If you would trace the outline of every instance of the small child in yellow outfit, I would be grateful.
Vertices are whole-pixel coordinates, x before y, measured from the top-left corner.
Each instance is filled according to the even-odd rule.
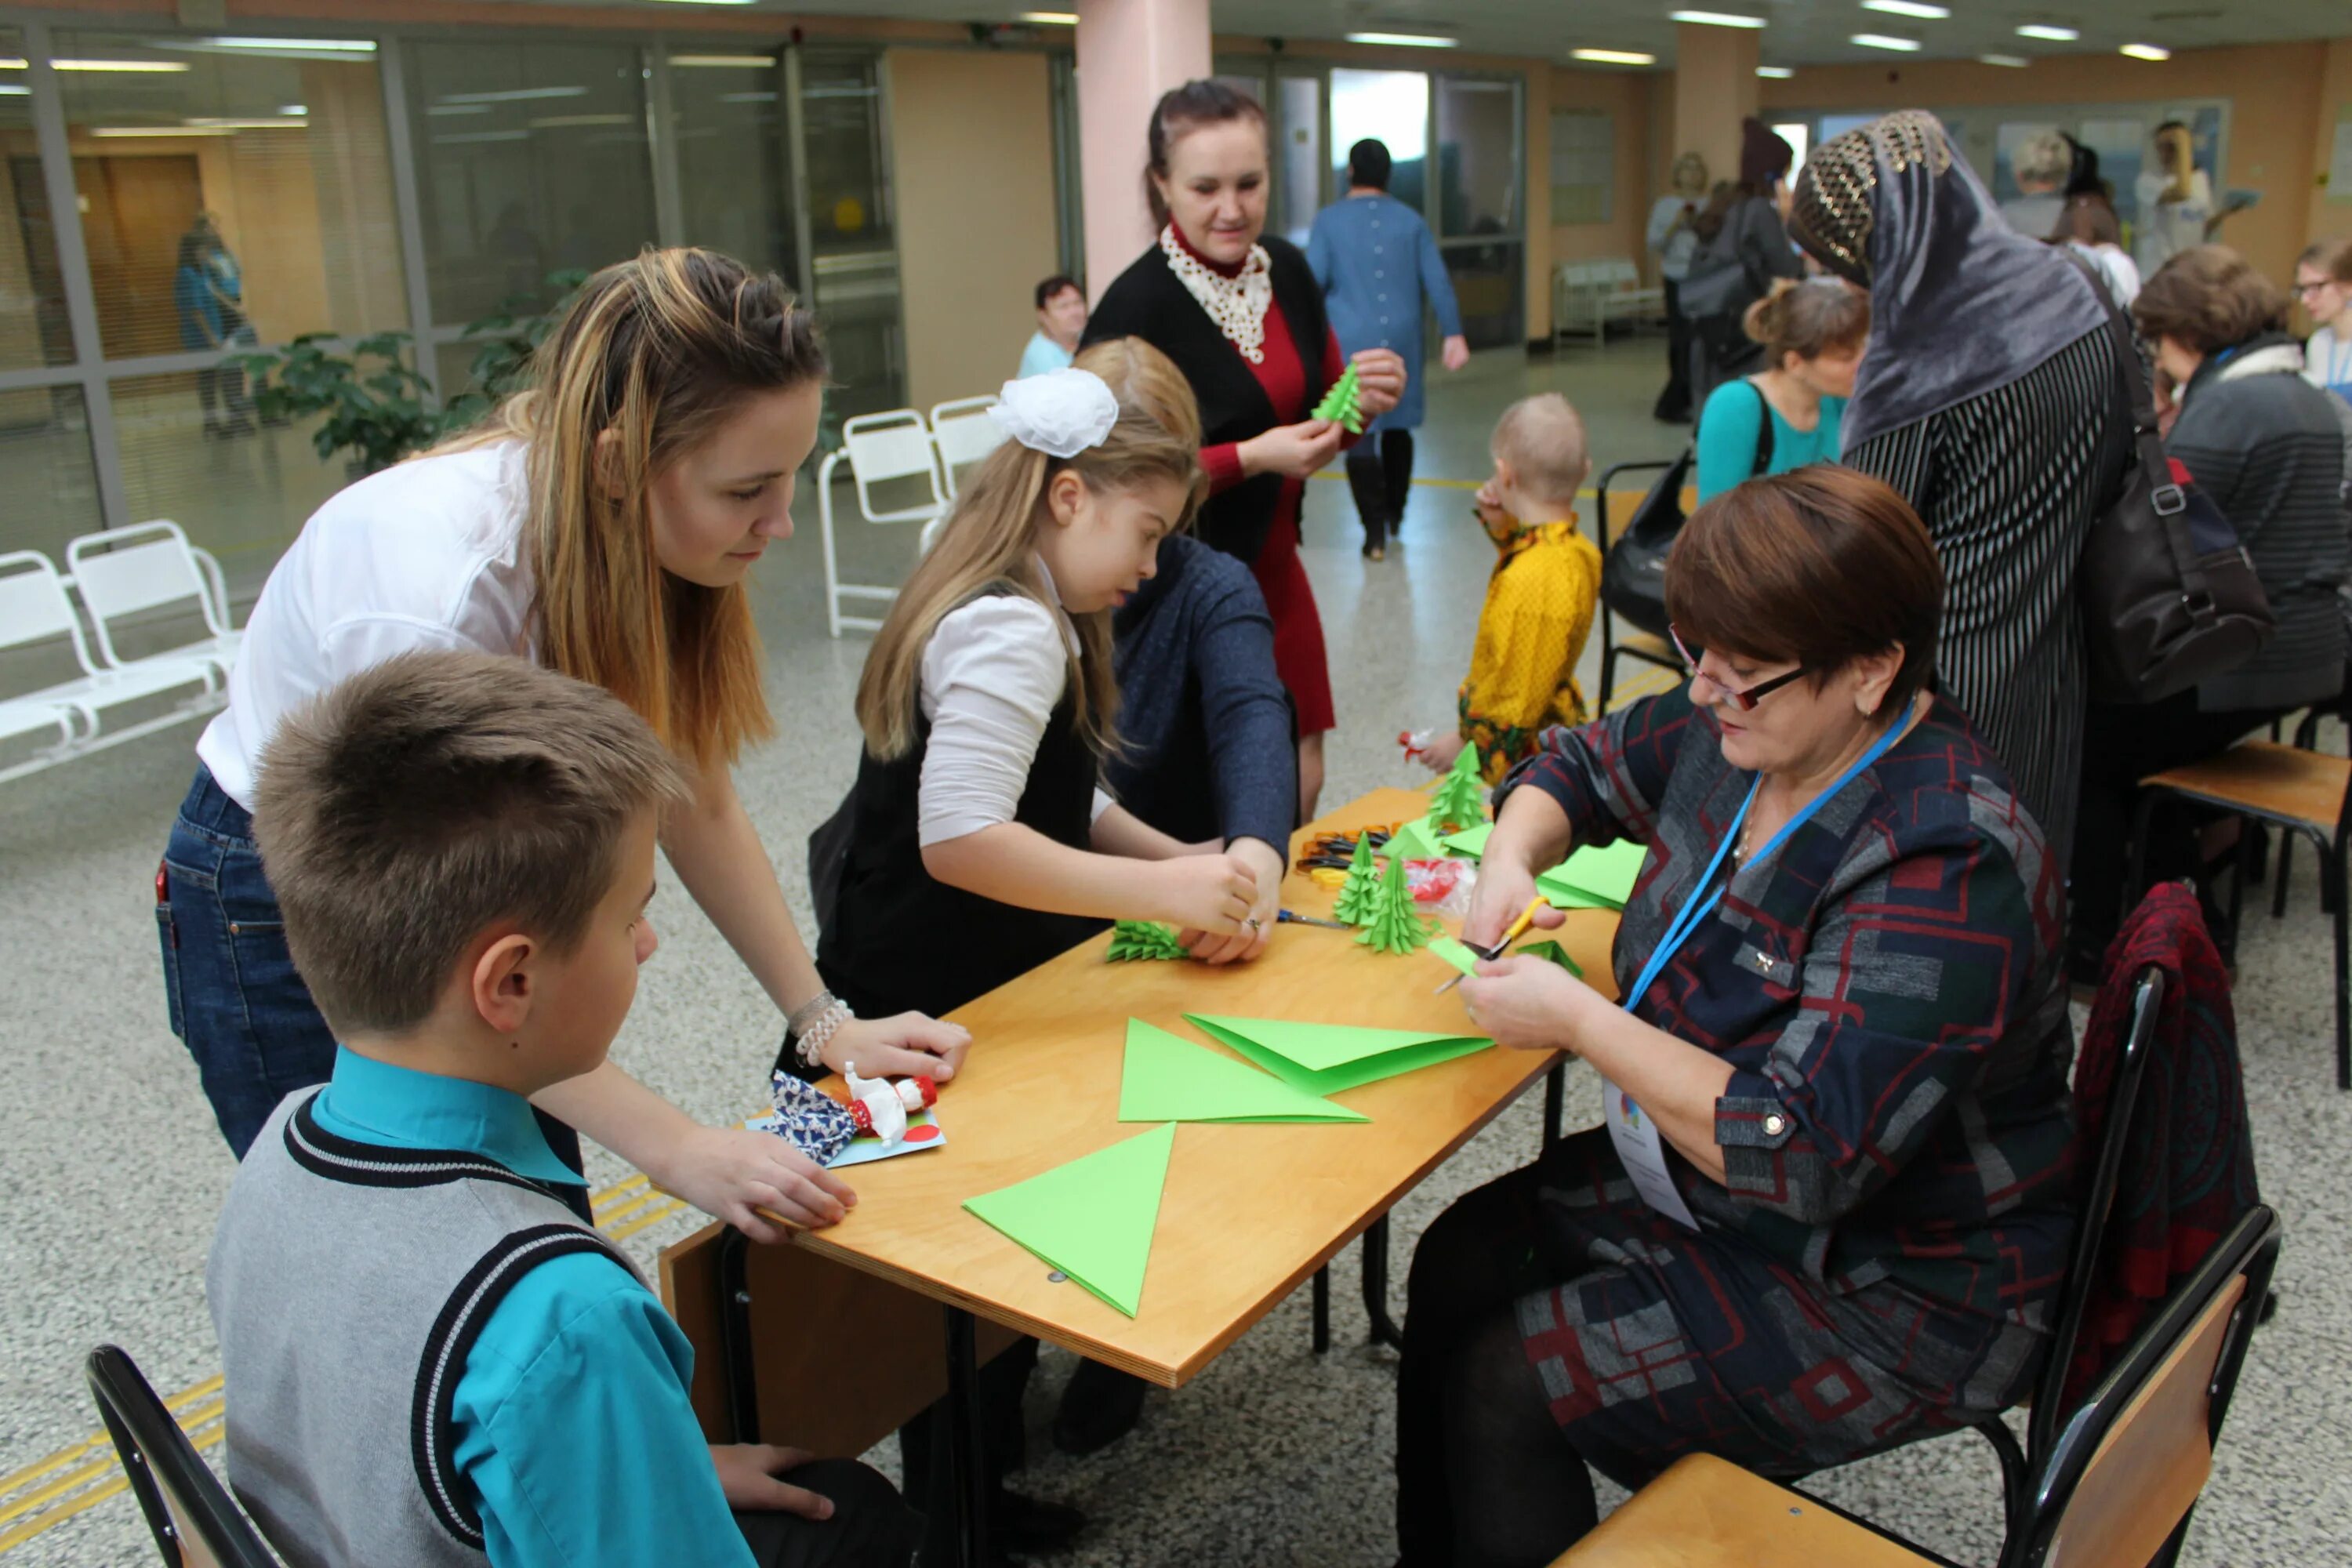
[[[1504,413],[1490,440],[1495,473],[1476,495],[1477,515],[1501,555],[1488,584],[1468,675],[1457,690],[1458,728],[1420,754],[1438,772],[1451,768],[1464,744],[1476,744],[1485,778],[1496,784],[1513,763],[1533,752],[1543,729],[1585,722],[1588,712],[1574,675],[1596,611],[1601,565],[1600,552],[1579,530],[1575,500],[1591,470],[1584,427],[1573,407],[1557,393],[1521,399]]]

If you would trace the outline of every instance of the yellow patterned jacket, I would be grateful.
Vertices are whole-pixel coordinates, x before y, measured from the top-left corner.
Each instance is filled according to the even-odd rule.
[[[1599,552],[1570,519],[1521,527],[1498,546],[1501,558],[1490,580],[1476,634],[1471,667],[1456,695],[1462,736],[1479,749],[1486,781],[1497,784],[1510,765],[1534,751],[1542,730],[1556,724],[1578,725],[1586,721],[1585,703],[1574,674],[1595,615],[1601,564]]]

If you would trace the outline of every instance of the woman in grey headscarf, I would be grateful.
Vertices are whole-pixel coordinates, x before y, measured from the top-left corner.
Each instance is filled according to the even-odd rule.
[[[1843,463],[1884,479],[1906,498],[1927,525],[1945,568],[1946,601],[1937,669],[1940,689],[1965,710],[2003,759],[2063,873],[2076,805],[2087,675],[2075,594],[2075,566],[2090,525],[2110,497],[2126,447],[2115,353],[2104,308],[2084,271],[2053,248],[2013,232],[1931,114],[1906,110],[1824,142],[1807,162],[1794,187],[1791,236],[1824,266],[1871,291],[1872,328],[1843,427]]]

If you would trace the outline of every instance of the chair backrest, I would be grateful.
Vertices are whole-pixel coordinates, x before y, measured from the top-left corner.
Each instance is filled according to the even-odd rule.
[[[118,619],[193,598],[211,632],[217,637],[228,629],[218,622],[210,585],[184,532],[175,522],[161,520],[77,537],[68,546],[68,568],[93,621],[102,656],[110,663],[125,662],[113,647],[110,626]]]
[[[0,553],[0,648],[26,647],[61,637],[68,638],[79,667],[86,672],[95,672],[80,621],[61,576],[54,563],[38,552],[26,550]]]
[[[2128,1138],[2141,1109],[2141,1093],[2165,987],[2164,970],[2149,964],[2135,982],[2128,1030],[2110,1089],[2099,1147],[2093,1152],[2085,1200],[2081,1206],[2053,1334],[2033,1394],[2029,1419],[2028,1452],[2037,1463],[2045,1457],[2063,1415],[2063,1391],[2095,1286]]]
[[[951,499],[958,493],[959,470],[986,458],[1007,437],[1003,427],[986,414],[999,400],[992,395],[959,399],[936,405],[930,411],[930,426],[946,495]]]
[[[2063,1428],[2041,1473],[2027,1517],[2002,1553],[2002,1568],[2145,1568],[2185,1521],[2211,1470],[2213,1450],[2277,1257],[2281,1231],[2275,1212],[2258,1204],[2238,1220],[2143,1330]]]
[[[1640,275],[1633,261],[1623,258],[1610,258],[1595,263],[1595,282],[1611,290],[1640,287]]]
[[[85,1366],[88,1382],[133,1492],[168,1568],[278,1568],[278,1562],[127,1354],[117,1347],[102,1344],[91,1352]]]
[[[847,454],[862,513],[869,522],[924,521],[945,505],[948,498],[940,487],[929,430],[920,412],[910,408],[850,417],[843,426],[844,450]],[[917,505],[878,508],[874,498],[877,487],[916,479],[923,481],[929,499]]]

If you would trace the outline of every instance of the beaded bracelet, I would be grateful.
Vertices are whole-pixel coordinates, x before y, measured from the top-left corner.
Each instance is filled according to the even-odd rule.
[[[855,1015],[849,1006],[826,990],[791,1016],[787,1030],[795,1037],[797,1053],[804,1066],[814,1068],[821,1065],[823,1049]]]

